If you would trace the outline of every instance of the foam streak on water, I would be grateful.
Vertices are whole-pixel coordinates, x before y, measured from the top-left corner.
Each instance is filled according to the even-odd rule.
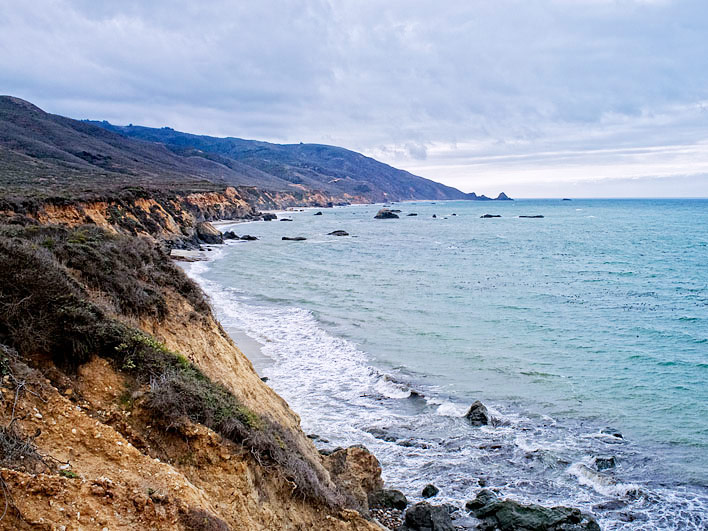
[[[428,482],[442,488],[435,501],[464,505],[480,488],[480,480],[521,501],[577,506],[596,515],[604,529],[705,529],[707,524],[706,453],[708,434],[705,417],[708,311],[705,233],[691,228],[706,222],[706,202],[571,202],[520,202],[492,206],[505,216],[500,220],[478,220],[491,206],[460,202],[401,206],[420,216],[391,222],[372,221],[375,206],[335,209],[313,219],[311,212],[296,213],[286,228],[275,222],[251,224],[247,230],[262,240],[225,247],[215,261],[185,266],[211,297],[223,326],[243,331],[259,342],[270,361],[256,368],[301,416],[304,430],[318,435],[321,448],[363,443],[381,459],[386,482],[414,499]],[[474,399],[484,400],[495,420],[490,427],[472,428],[461,417]],[[656,224],[656,218],[678,211],[692,221]],[[342,228],[355,235],[351,238],[326,237],[326,232]],[[286,235],[306,235],[309,240],[292,244],[279,240]],[[603,470],[597,463],[612,456],[617,466]],[[542,220],[523,220],[513,215],[543,213]]]

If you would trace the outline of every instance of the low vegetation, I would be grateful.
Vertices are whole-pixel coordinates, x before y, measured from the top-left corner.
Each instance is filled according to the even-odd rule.
[[[70,372],[96,354],[112,360],[118,370],[124,371],[140,386],[147,388],[144,404],[158,420],[162,418],[166,429],[177,429],[187,421],[201,423],[248,450],[260,462],[273,465],[295,484],[300,495],[335,506],[344,504],[344,498],[332,489],[313,464],[302,455],[292,434],[270,419],[256,414],[239,402],[229,390],[209,378],[185,357],[171,351],[153,337],[128,324],[130,320],[121,317],[150,316],[161,320],[169,311],[166,300],[168,290],[179,293],[204,315],[210,311],[202,292],[150,240],[110,234],[95,227],[66,228],[31,226],[5,226],[0,228],[0,342],[12,346],[22,356],[44,355],[52,358],[56,365]]]

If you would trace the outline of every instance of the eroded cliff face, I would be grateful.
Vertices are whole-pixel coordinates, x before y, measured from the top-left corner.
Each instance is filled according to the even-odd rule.
[[[197,223],[222,219],[261,219],[260,210],[275,210],[298,206],[311,206],[324,207],[343,204],[368,202],[364,197],[352,196],[335,197],[321,192],[304,189],[300,192],[279,192],[263,190],[253,187],[229,187],[224,190],[183,194],[165,194],[147,191],[127,192],[109,199],[70,201],[44,201],[37,204],[9,204],[0,209],[0,218],[10,219],[14,216],[25,216],[42,224],[56,224],[70,226],[94,224],[110,231],[133,235],[149,235],[179,247],[197,243],[195,234]]]
[[[0,528],[9,529],[133,529],[336,530],[380,530],[355,510],[343,508],[336,509],[298,495],[294,482],[271,465],[259,462],[246,446],[234,444],[202,425],[191,423],[170,430],[142,406],[144,389],[131,388],[131,381],[106,360],[96,356],[79,367],[75,375],[67,375],[47,360],[33,359],[36,370],[19,361],[13,365],[13,378],[24,382],[25,390],[19,392],[7,376],[3,382],[3,426],[13,417],[23,433],[36,434],[33,440],[39,454],[51,466],[38,465],[34,472],[3,467],[0,471],[13,505],[0,523]],[[171,301],[173,318],[161,323],[145,321],[141,325],[176,351],[185,354],[211,376],[224,384],[254,411],[274,417],[293,434],[299,451],[329,475],[325,460],[300,430],[298,417],[283,400],[258,378],[250,363],[211,318],[194,321],[184,317],[194,310],[176,297]],[[374,457],[358,449],[372,463],[363,474],[358,463],[347,477],[347,486],[360,496],[370,485],[380,484],[380,470]],[[337,462],[337,474],[348,464]]]
[[[0,225],[0,260],[6,267],[0,271],[0,431],[0,516],[0,529],[30,529],[341,530],[375,530],[381,528],[367,519],[367,495],[382,485],[377,458],[358,447],[323,457],[301,430],[299,416],[263,381],[213,316],[200,290],[175,267],[154,237],[184,233],[196,220],[255,212],[235,191],[189,195],[178,201],[179,209],[154,198],[139,198],[125,208],[141,223],[141,213],[150,212],[163,232],[148,232],[152,238],[126,236],[109,201],[42,209],[33,214],[35,221],[53,225]]]

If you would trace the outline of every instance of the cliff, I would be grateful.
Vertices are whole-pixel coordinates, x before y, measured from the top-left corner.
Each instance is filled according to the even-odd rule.
[[[298,416],[265,383],[215,320],[201,290],[176,268],[154,238],[124,235],[120,225],[111,223],[110,207],[100,202],[38,211],[34,217],[13,218],[16,224],[0,226],[0,361],[2,402],[0,406],[0,476],[6,510],[0,522],[5,529],[312,529],[371,530],[380,528],[367,520],[367,491],[382,485],[377,459],[359,448],[322,457],[300,429]],[[194,195],[179,203],[190,216],[219,214],[224,196]],[[143,198],[130,207],[161,212],[161,228],[168,236],[182,230],[185,217],[176,217],[159,202]],[[87,216],[105,228],[77,224]],[[238,203],[233,197],[226,204],[235,209]],[[72,228],[48,223],[64,222]]]

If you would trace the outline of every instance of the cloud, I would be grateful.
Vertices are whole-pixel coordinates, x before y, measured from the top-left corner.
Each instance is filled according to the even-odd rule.
[[[52,0],[21,3],[0,0],[0,77],[5,92],[31,100],[47,110],[69,116],[157,126],[168,125],[186,131],[288,142],[321,142],[343,145],[470,191],[493,193],[502,188],[533,193],[534,183],[552,167],[557,175],[568,169],[588,179],[602,170],[618,179],[640,173],[648,177],[664,172],[674,162],[682,172],[697,173],[703,168],[703,155],[677,155],[670,146],[699,146],[705,141],[708,92],[708,7],[702,0],[542,0],[537,2],[465,0],[442,2],[310,0],[251,2],[217,0],[207,3],[173,0],[107,2]],[[641,148],[667,146],[663,152],[642,152]],[[620,147],[627,152],[602,151]],[[556,176],[559,187],[567,181]]]

